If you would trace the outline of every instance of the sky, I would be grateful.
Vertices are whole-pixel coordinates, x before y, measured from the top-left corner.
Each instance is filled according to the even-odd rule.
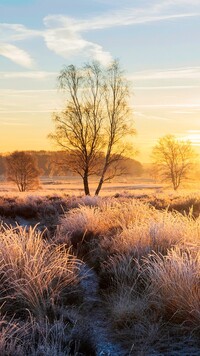
[[[112,59],[118,59],[131,85],[131,94],[130,104],[133,108],[133,119],[137,134],[132,140],[139,152],[137,159],[143,162],[149,161],[152,147],[161,136],[171,133],[181,139],[189,139],[196,150],[200,153],[200,48],[199,44],[200,32],[200,0],[62,0],[0,0],[0,152],[10,152],[14,150],[47,150],[56,149],[46,136],[53,131],[52,113],[64,109],[65,96],[58,90],[57,76],[63,67],[70,64],[81,65],[92,60],[97,60],[106,66]]]

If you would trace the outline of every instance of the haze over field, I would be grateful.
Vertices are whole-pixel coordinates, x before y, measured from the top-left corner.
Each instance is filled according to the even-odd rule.
[[[137,135],[133,140],[140,152],[138,159],[148,163],[150,150],[160,136],[171,133],[178,137],[191,140],[193,146],[200,152],[200,103],[199,99],[200,87],[200,49],[198,45],[200,28],[200,4],[198,0],[151,1],[143,0],[131,1],[77,0],[73,1],[31,0],[0,0],[1,21],[0,26],[1,39],[0,44],[0,96],[1,152],[16,150],[28,150],[53,149],[46,135],[53,130],[51,113],[64,107],[64,97],[57,89],[57,75],[64,65],[74,64],[81,65],[90,60],[97,60],[106,65],[114,58],[118,58],[132,85],[131,105],[134,109],[134,119]]]

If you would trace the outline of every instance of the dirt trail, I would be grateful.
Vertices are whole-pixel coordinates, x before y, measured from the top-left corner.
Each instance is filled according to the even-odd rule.
[[[83,313],[84,323],[88,326],[89,334],[94,346],[96,352],[95,356],[124,356],[129,354],[124,350],[122,350],[121,346],[116,342],[111,339],[111,331],[109,330],[108,317],[105,313],[102,307],[102,302],[99,296],[98,292],[98,288],[99,284],[98,281],[98,277],[94,271],[90,269],[85,265],[82,272],[86,273],[87,277],[82,280],[82,287],[84,291],[84,304],[82,312]]]

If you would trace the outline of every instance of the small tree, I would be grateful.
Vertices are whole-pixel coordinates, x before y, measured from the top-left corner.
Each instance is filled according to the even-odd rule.
[[[67,92],[67,102],[65,110],[61,113],[54,116],[55,128],[55,133],[49,136],[67,153],[65,163],[73,171],[81,176],[83,180],[84,190],[86,195],[90,194],[89,183],[89,176],[95,174],[99,176],[99,182],[95,194],[98,195],[105,180],[110,179],[119,174],[120,170],[118,168],[120,162],[127,152],[127,148],[126,137],[135,133],[132,127],[131,112],[128,102],[129,92],[128,82],[124,77],[117,61],[114,61],[109,68],[102,67],[99,63],[95,62],[86,65],[80,68],[71,65],[65,68],[61,73],[59,79],[60,86]]]
[[[36,163],[36,161],[32,155],[28,153],[21,151],[15,151],[10,155],[6,157],[6,172],[7,180],[14,182],[17,186],[20,192],[22,192],[26,191],[30,189],[37,188],[39,184],[39,175],[40,173]]]
[[[188,141],[182,141],[177,139],[172,135],[167,135],[159,139],[158,143],[154,147],[152,153],[152,157],[154,166],[158,174],[162,179],[163,181],[167,181],[171,182],[174,190],[177,190],[181,183],[186,179],[191,172],[191,170],[195,156],[195,154],[190,142]]]

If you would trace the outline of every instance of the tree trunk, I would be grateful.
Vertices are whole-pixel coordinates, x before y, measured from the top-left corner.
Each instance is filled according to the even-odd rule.
[[[98,195],[101,189],[104,182],[104,178],[108,168],[109,164],[108,164],[110,156],[110,149],[106,156],[104,165],[100,180],[99,181],[96,191],[95,190],[95,195]]]
[[[103,184],[104,178],[102,175],[101,177],[98,184],[97,188],[95,192],[95,195],[98,195],[101,189]]]
[[[100,178],[97,188],[95,192],[95,195],[98,195],[101,189],[104,182],[104,178],[108,168],[109,164],[109,160],[111,153],[111,151],[110,146],[106,155],[104,164],[103,169],[101,174],[101,178]]]
[[[179,184],[175,184],[173,185],[174,191],[178,190]]]
[[[85,195],[90,195],[89,185],[88,178],[88,173],[87,170],[84,174],[83,178],[83,182]]]

